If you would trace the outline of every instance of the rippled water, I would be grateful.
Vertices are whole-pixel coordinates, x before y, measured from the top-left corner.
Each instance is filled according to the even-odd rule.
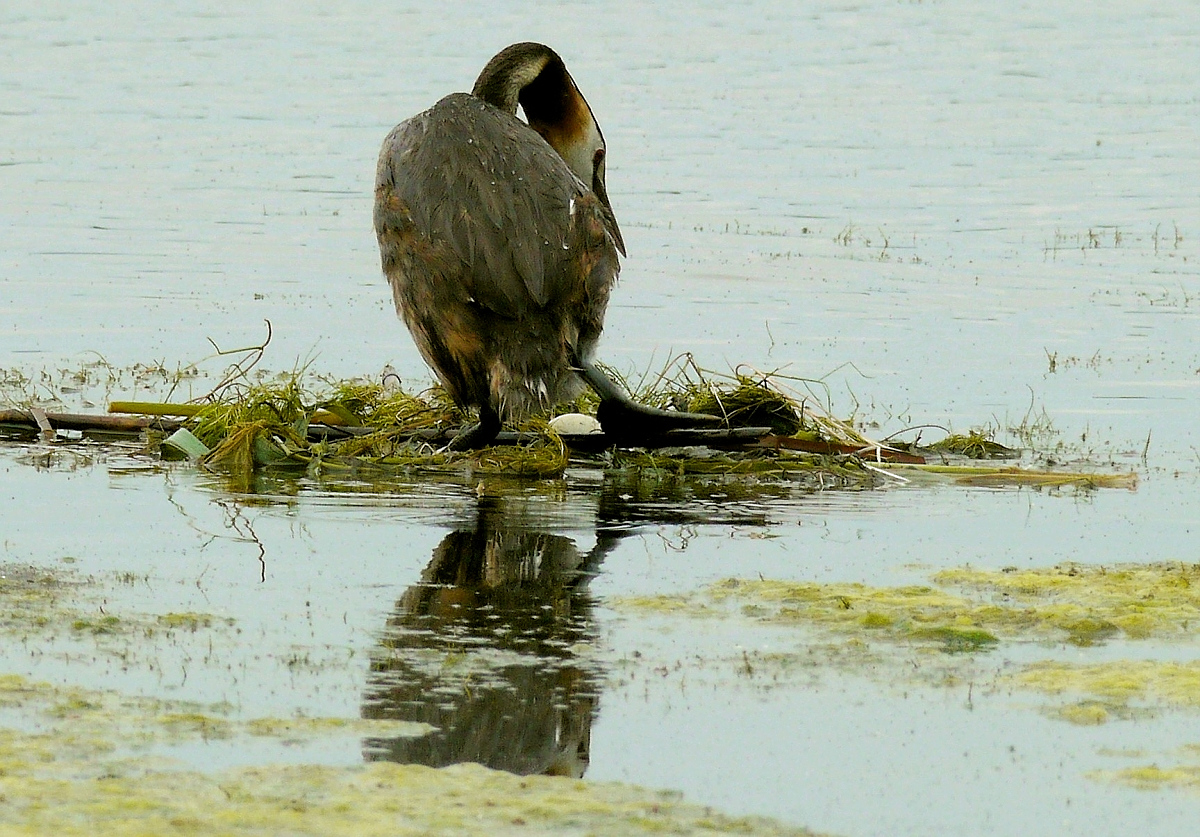
[[[890,689],[834,670],[817,685],[764,690],[700,669],[656,677],[646,672],[739,647],[763,648],[784,639],[745,627],[686,621],[665,626],[606,604],[618,596],[686,591],[728,575],[894,584],[944,566],[1046,566],[1061,561],[1196,561],[1197,473],[1200,465],[1200,9],[1186,3],[458,4],[447,8],[341,2],[231,12],[220,5],[10,3],[0,10],[0,370],[75,370],[98,353],[115,367],[156,361],[172,368],[223,348],[259,343],[268,318],[274,329],[265,364],[341,376],[372,374],[392,362],[408,382],[427,379],[380,275],[369,213],[375,154],[391,125],[442,96],[469,87],[482,64],[498,47],[530,38],[560,50],[600,120],[608,142],[608,186],[630,253],[610,310],[601,356],[634,371],[690,350],[704,367],[744,364],[826,381],[834,412],[879,423],[880,436],[911,423],[1004,427],[1046,414],[1071,457],[1138,468],[1138,491],[1091,493],[897,486],[875,491],[760,498],[745,503],[619,502],[621,493],[574,476],[564,487],[506,493],[505,519],[599,576],[578,590],[563,574],[543,580],[564,622],[529,630],[582,649],[557,668],[563,704],[591,716],[589,777],[682,789],[691,798],[840,833],[1190,834],[1199,808],[1185,791],[1142,792],[1101,784],[1083,774],[1131,747],[1153,755],[1194,738],[1191,715],[1076,728],[1039,715],[1004,696],[971,703],[961,691]],[[360,713],[369,687],[368,658],[413,629],[400,606],[455,533],[480,531],[473,485],[313,483],[264,484],[257,500],[209,485],[185,469],[8,448],[0,458],[4,560],[54,565],[67,555],[85,573],[136,572],[152,581],[112,593],[134,603],[227,613],[282,660],[280,648],[358,655],[355,666],[290,667],[276,660],[260,678],[164,664],[153,675],[6,656],[10,668],[124,688],[273,706],[279,711]],[[514,675],[496,693],[542,687]]]

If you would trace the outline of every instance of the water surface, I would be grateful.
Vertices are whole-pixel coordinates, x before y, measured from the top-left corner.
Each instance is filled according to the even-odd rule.
[[[390,362],[410,384],[429,379],[382,282],[369,214],[375,155],[391,125],[470,83],[488,57],[512,40],[541,39],[561,51],[606,132],[609,188],[629,249],[600,350],[605,361],[641,373],[686,350],[717,371],[740,363],[826,382],[812,391],[881,436],[912,424],[1004,428],[1047,418],[1052,431],[1038,440],[1060,460],[1139,471],[1138,490],[1089,492],[891,485],[869,492],[783,492],[740,501],[629,498],[582,473],[548,487],[503,487],[494,551],[493,599],[473,601],[537,639],[533,651],[421,598],[421,578],[459,554],[461,588],[478,590],[481,576],[459,544],[486,541],[474,482],[268,480],[246,497],[182,465],[162,468],[134,455],[7,445],[0,457],[4,561],[64,568],[98,578],[119,607],[226,614],[241,630],[210,657],[188,645],[141,648],[134,666],[53,649],[8,648],[6,670],[69,683],[230,703],[240,710],[357,716],[380,704],[388,658],[402,675],[453,641],[485,649],[484,677],[501,715],[554,694],[527,726],[541,731],[516,763],[578,772],[579,741],[588,740],[587,776],[682,790],[691,800],[838,833],[1191,834],[1200,806],[1188,790],[1139,791],[1089,778],[1090,771],[1185,760],[1177,746],[1200,742],[1187,709],[1084,728],[1042,715],[1025,695],[973,685],[937,689],[830,666],[772,687],[736,675],[738,652],[803,647],[802,637],[746,623],[642,616],[618,605],[624,597],[692,591],[728,575],[886,585],[922,582],[937,568],[1197,560],[1200,255],[1200,11],[1187,4],[1011,4],[993,7],[879,1],[853,4],[459,4],[447,9],[345,2],[238,11],[184,4],[7,3],[0,19],[0,367],[44,394],[98,356],[115,369],[159,362],[169,369],[262,340],[268,318],[274,332],[264,365],[338,376],[373,375]],[[1194,644],[1030,651],[1083,660],[1141,654],[1194,659]],[[353,740],[303,756],[349,764],[390,749]],[[254,757],[214,742],[187,756],[212,767]],[[467,727],[487,711],[448,697],[435,709]],[[533,572],[519,556],[549,552],[559,569]],[[400,716],[416,697],[401,694],[387,711]]]

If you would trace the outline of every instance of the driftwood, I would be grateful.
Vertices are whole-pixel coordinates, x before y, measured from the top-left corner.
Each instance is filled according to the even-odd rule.
[[[170,431],[178,428],[182,421],[138,416],[120,416],[93,414],[59,413],[44,412],[35,408],[31,410],[8,409],[0,410],[0,424],[35,431],[46,429],[39,417],[49,423],[50,430],[69,430],[137,434],[150,427]]]

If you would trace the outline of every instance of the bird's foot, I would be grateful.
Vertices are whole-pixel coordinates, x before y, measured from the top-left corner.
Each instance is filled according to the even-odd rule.
[[[446,447],[446,450],[457,451],[473,450],[485,447],[494,441],[501,429],[501,422],[497,413],[485,407],[480,409],[480,421],[476,424],[465,427],[458,432]]]
[[[573,363],[575,370],[602,399],[597,412],[597,417],[605,434],[617,440],[635,441],[658,435],[670,430],[681,429],[715,428],[723,422],[720,416],[664,410],[634,402],[622,388],[593,364],[576,357]]]
[[[605,434],[616,440],[636,441],[658,436],[670,430],[685,429],[714,429],[722,423],[721,417],[712,415],[660,409],[635,402],[627,397],[604,399],[597,409],[597,417]]]

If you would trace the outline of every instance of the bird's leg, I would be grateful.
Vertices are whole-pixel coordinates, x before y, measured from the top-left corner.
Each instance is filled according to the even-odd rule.
[[[572,359],[573,368],[600,397],[601,401],[597,411],[597,417],[605,434],[618,439],[636,439],[654,435],[673,429],[713,427],[723,420],[718,416],[660,409],[635,402],[620,386],[590,362],[584,361],[576,355]]]
[[[455,451],[471,450],[485,447],[493,441],[501,430],[501,420],[495,409],[488,404],[484,404],[479,407],[479,422],[459,431],[446,448]]]

